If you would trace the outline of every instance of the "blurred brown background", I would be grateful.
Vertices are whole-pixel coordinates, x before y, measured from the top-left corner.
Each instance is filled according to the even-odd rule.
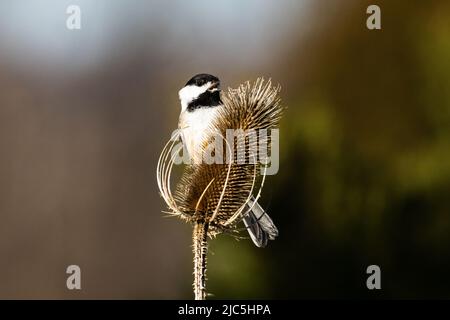
[[[251,241],[239,241],[223,236],[212,241],[209,264],[209,291],[219,298],[450,298],[450,63],[450,6],[448,1],[335,1],[331,0],[235,1],[87,1],[1,1],[0,5],[0,298],[101,298],[152,299],[191,298],[191,227],[177,220],[163,217],[164,204],[157,192],[155,172],[159,152],[177,124],[179,109],[177,91],[195,73],[206,72],[219,76],[225,88],[262,75],[282,84],[282,97],[287,110],[281,126],[281,161],[279,174],[268,179],[262,201],[280,229],[280,237],[263,250],[254,247]],[[82,268],[82,291],[67,291],[65,267],[74,263]],[[382,291],[367,291],[365,269],[372,263],[382,267]],[[369,31],[366,27],[366,8],[370,3],[381,6],[382,31]],[[66,7],[72,3],[81,6],[82,30],[69,31],[66,27]]]

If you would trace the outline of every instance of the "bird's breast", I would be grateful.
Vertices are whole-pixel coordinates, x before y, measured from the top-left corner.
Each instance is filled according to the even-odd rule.
[[[201,161],[202,158],[203,144],[207,142],[211,131],[209,129],[218,113],[218,106],[213,108],[206,108],[198,109],[192,112],[184,111],[180,116],[179,127],[182,131],[183,140],[190,157],[196,161]]]

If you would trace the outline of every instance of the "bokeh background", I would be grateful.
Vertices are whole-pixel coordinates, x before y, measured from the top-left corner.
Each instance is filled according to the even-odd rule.
[[[218,298],[450,298],[450,3],[444,0],[422,1],[338,1],[328,0],[236,1],[40,0],[4,0],[0,2],[0,298],[95,298],[162,299],[191,298],[192,266],[190,240],[191,227],[175,219],[163,217],[164,204],[157,191],[155,169],[160,150],[176,126],[179,110],[177,92],[191,76],[204,71],[221,77],[223,87],[232,87],[261,75],[282,85],[282,98],[287,109],[281,125],[280,172],[267,180],[262,202],[280,229],[280,237],[264,249],[255,248],[250,241],[238,241],[223,235],[210,242],[208,290]],[[66,266],[77,263],[82,269],[82,291],[66,290]],[[382,267],[382,291],[366,290],[366,268],[373,263]],[[366,28],[366,8],[370,3],[381,6],[382,30],[372,32]],[[80,5],[82,30],[69,31],[66,27],[66,7],[71,4]]]

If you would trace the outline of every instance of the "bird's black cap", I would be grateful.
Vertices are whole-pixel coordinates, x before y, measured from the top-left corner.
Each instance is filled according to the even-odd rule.
[[[197,86],[201,86],[209,82],[216,83],[220,83],[220,80],[216,77],[212,75],[203,73],[202,74],[198,74],[191,78],[186,84],[186,86],[193,85]]]

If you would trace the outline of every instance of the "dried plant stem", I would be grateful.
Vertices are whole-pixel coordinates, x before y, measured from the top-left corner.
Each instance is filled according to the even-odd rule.
[[[207,250],[208,250],[207,243],[207,236],[209,224],[206,222],[201,221],[197,221],[194,226],[193,231],[193,242],[194,264],[194,282],[193,286],[194,290],[195,300],[205,300],[206,296],[206,272]]]

